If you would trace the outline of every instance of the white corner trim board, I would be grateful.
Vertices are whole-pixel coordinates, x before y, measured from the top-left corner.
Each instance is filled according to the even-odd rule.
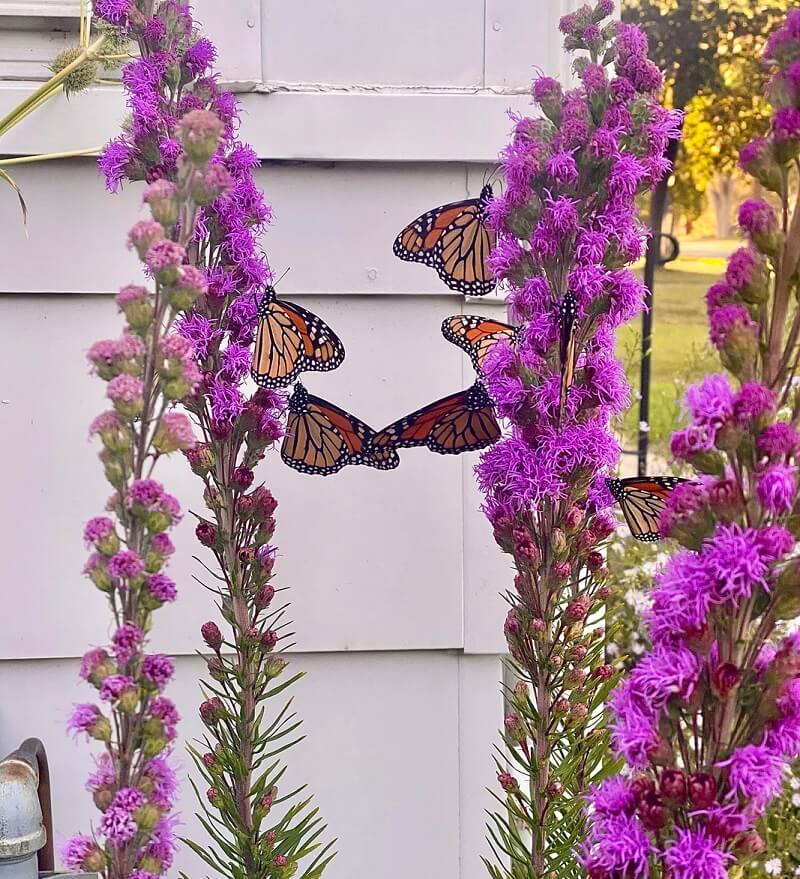
[[[309,161],[410,162],[494,162],[512,127],[506,111],[528,112],[531,98],[524,95],[500,95],[489,93],[452,94],[322,93],[304,92],[242,93],[242,135],[264,159]],[[124,99],[119,87],[97,87],[68,101],[56,98],[8,134],[2,142],[5,155],[29,155],[97,147],[116,134],[125,115]],[[0,116],[4,114],[34,90],[34,83],[0,83]]]

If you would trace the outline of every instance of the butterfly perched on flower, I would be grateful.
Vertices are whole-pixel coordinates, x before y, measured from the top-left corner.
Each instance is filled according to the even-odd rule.
[[[449,203],[430,210],[413,221],[400,232],[394,242],[393,251],[400,259],[412,262],[421,262],[434,268],[440,278],[449,288],[467,295],[483,296],[493,291],[497,283],[485,261],[496,244],[496,234],[485,226],[487,204],[494,194],[490,184],[483,187],[479,197]]]
[[[440,328],[445,339],[456,345],[468,354],[476,371],[481,374],[486,357],[496,343],[503,339],[513,342],[516,338],[518,330],[512,325],[475,315],[466,315],[458,314],[444,319]]]
[[[568,292],[561,301],[559,308],[560,327],[559,344],[559,357],[562,380],[561,389],[561,404],[562,410],[566,403],[567,394],[573,381],[577,358],[576,322],[577,318],[577,304],[573,294]]]
[[[676,477],[649,477],[645,476],[622,479],[607,479],[606,484],[620,507],[633,537],[643,542],[655,542],[663,538],[659,528],[659,521],[670,494],[676,486],[689,480]]]
[[[492,401],[482,384],[476,382],[468,389],[452,394],[425,406],[389,425],[377,433],[371,440],[371,448],[378,451],[424,446],[439,454],[458,454],[483,448],[494,443],[500,438],[501,432],[494,415],[494,409]]]
[[[303,473],[326,476],[337,472],[346,466],[360,464],[384,470],[393,469],[399,465],[399,456],[389,447],[374,449],[371,444],[375,431],[362,421],[334,404],[311,394],[298,381],[288,402],[286,433],[281,448],[281,457],[287,465]]]
[[[258,306],[259,321],[253,355],[251,374],[254,380],[262,388],[281,388],[289,385],[304,371],[327,371],[337,368],[344,360],[345,350],[341,340],[322,319],[298,305],[277,298],[274,288],[270,286],[266,290]]]

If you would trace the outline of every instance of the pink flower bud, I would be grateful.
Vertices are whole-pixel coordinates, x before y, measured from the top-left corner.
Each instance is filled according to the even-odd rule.
[[[695,809],[708,809],[713,805],[716,799],[716,782],[712,775],[705,773],[694,773],[689,776],[688,781],[688,796],[691,806]]]
[[[216,725],[224,714],[224,707],[219,697],[213,697],[201,703],[199,711],[201,718],[207,726],[212,727]]]
[[[591,607],[591,600],[585,595],[577,598],[570,602],[567,607],[565,613],[565,619],[569,622],[580,622],[584,620],[588,614]]]
[[[140,259],[144,260],[151,246],[155,243],[164,239],[165,235],[164,229],[159,223],[149,220],[143,220],[136,223],[131,229],[128,236],[128,244],[129,248],[135,249]]]
[[[267,584],[260,588],[256,596],[255,605],[258,610],[262,610],[269,606],[275,594],[275,590],[271,585]]]
[[[216,528],[212,523],[205,520],[201,520],[196,527],[195,532],[196,536],[200,543],[208,547],[214,547],[217,539],[217,532]]]
[[[714,668],[711,674],[711,684],[712,690],[720,699],[725,699],[738,688],[742,678],[742,672],[732,663],[723,663]]]
[[[231,476],[231,484],[233,488],[240,490],[246,490],[252,483],[254,479],[254,474],[252,469],[244,467],[236,467]]]
[[[195,166],[202,167],[214,154],[224,131],[224,125],[217,115],[211,111],[198,109],[190,111],[183,116],[178,125],[178,133],[186,155]]]
[[[202,625],[201,632],[203,639],[207,646],[213,650],[218,651],[222,644],[222,635],[220,630],[216,623],[212,621],[208,621]]]
[[[514,776],[507,772],[502,772],[497,775],[497,779],[504,791],[508,793],[514,793],[519,791],[519,785],[517,780]]]
[[[663,769],[659,783],[660,791],[663,797],[675,803],[681,804],[685,801],[687,794],[687,781],[686,777],[682,771],[673,769]]]

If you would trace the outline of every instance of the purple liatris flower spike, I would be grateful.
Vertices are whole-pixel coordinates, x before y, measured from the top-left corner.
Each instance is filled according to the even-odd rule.
[[[548,765],[548,772],[534,770],[522,786],[503,785],[514,812],[532,839],[523,872],[541,876],[562,857],[555,854],[560,798],[577,795],[550,781],[574,758],[567,744],[560,752],[552,744],[575,735],[606,736],[585,704],[610,673],[583,628],[605,599],[602,543],[613,528],[608,515],[613,499],[604,482],[616,469],[620,451],[613,421],[630,403],[630,394],[614,352],[614,330],[642,310],[645,291],[640,280],[625,266],[643,255],[645,235],[636,208],[636,197],[658,183],[669,168],[662,155],[668,141],[676,135],[679,118],[654,100],[662,76],[647,57],[647,37],[638,27],[603,21],[612,11],[607,1],[584,6],[560,20],[566,50],[589,53],[574,60],[580,83],[569,91],[547,76],[535,79],[531,92],[547,120],[516,118],[511,141],[500,155],[506,190],[489,207],[487,222],[497,234],[497,244],[487,263],[508,288],[509,317],[520,325],[515,343],[498,343],[485,359],[484,380],[499,413],[510,423],[506,435],[483,453],[476,474],[497,544],[512,557],[517,574],[505,597],[511,605],[504,632],[521,682],[511,698],[515,715],[524,720],[530,735],[513,737],[517,766]],[[616,732],[618,750],[645,765],[660,746],[657,714],[672,698],[691,698],[702,670],[692,653],[666,645],[624,698],[636,706],[637,716]],[[626,805],[593,825],[583,861],[591,877],[645,876],[652,846],[645,826],[633,813],[633,795],[617,792]],[[725,397],[721,389],[713,389],[701,407],[712,410]],[[517,850],[511,835],[499,847]],[[553,651],[575,659],[552,662]],[[728,386],[728,412],[733,404]],[[515,796],[521,786],[527,797]]]
[[[647,868],[633,848],[622,861],[611,861],[605,850],[614,843],[604,835],[586,851],[583,862],[592,877],[656,875],[679,879],[726,879],[767,846],[755,827],[782,789],[786,772],[800,754],[800,641],[795,634],[778,641],[775,622],[797,618],[797,501],[798,409],[795,382],[800,318],[789,280],[800,269],[800,231],[795,221],[781,223],[778,218],[798,217],[796,158],[800,152],[795,65],[800,54],[800,17],[795,9],[766,45],[765,60],[772,78],[768,95],[778,103],[768,136],[754,140],[741,151],[740,167],[776,196],[778,210],[768,200],[749,200],[739,208],[739,222],[750,243],[730,256],[724,281],[713,284],[706,297],[710,335],[729,374],[712,374],[686,392],[685,425],[671,438],[673,456],[694,469],[666,502],[661,527],[681,545],[656,576],[645,618],[650,645],[610,697],[614,746],[635,774],[607,782],[615,806],[644,830],[649,846]],[[588,814],[606,822],[601,793],[587,797]],[[623,796],[629,786],[633,802]]]
[[[97,418],[90,432],[104,444],[100,459],[114,491],[108,507],[114,529],[99,521],[87,526],[86,539],[92,552],[84,570],[92,583],[107,596],[116,614],[112,647],[87,661],[87,677],[118,722],[107,752],[115,773],[92,796],[103,813],[96,840],[110,864],[103,879],[151,879],[169,870],[175,845],[171,810],[175,797],[175,778],[166,759],[177,736],[178,712],[165,693],[175,669],[170,658],[149,652],[146,635],[156,611],[176,598],[177,586],[164,570],[174,550],[167,532],[181,520],[180,504],[150,473],[163,456],[180,451],[202,481],[207,510],[196,529],[197,538],[214,553],[221,603],[230,632],[220,639],[237,653],[216,652],[208,658],[209,689],[228,693],[225,706],[217,696],[204,702],[201,715],[220,765],[229,759],[244,769],[231,776],[227,795],[220,780],[202,808],[224,811],[209,820],[253,830],[237,834],[236,855],[227,846],[209,855],[242,875],[292,876],[311,849],[304,833],[311,813],[298,801],[274,829],[264,830],[264,816],[279,795],[275,788],[257,793],[253,783],[268,754],[283,752],[270,700],[285,688],[271,685],[288,663],[277,654],[283,608],[272,607],[276,501],[257,480],[257,465],[283,432],[283,393],[248,388],[259,305],[272,275],[260,242],[272,213],[254,179],[259,156],[238,138],[239,112],[236,96],[221,89],[214,46],[193,20],[190,5],[173,0],[150,3],[97,0],[96,13],[121,28],[139,49],[121,71],[130,116],[122,134],[104,148],[99,163],[109,190],[117,192],[126,181],[145,181],[143,201],[150,215],[131,226],[127,245],[139,258],[148,285],[126,285],[115,298],[129,338],[93,347],[89,356],[94,373],[105,382],[114,411]],[[74,726],[102,740],[104,721],[87,716]],[[558,173],[566,180],[575,175],[566,150]],[[559,203],[552,219],[557,224],[568,222],[569,207]],[[235,742],[230,717],[242,717]],[[308,867],[320,874],[325,858]],[[146,799],[139,805],[134,790]]]

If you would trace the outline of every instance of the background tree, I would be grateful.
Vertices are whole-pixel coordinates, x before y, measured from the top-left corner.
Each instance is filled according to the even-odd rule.
[[[675,184],[671,192],[676,207],[691,221],[701,213],[706,193],[711,198],[717,219],[717,233],[721,238],[730,234],[730,212],[733,195],[733,173],[740,148],[753,137],[766,132],[768,113],[762,93],[766,82],[759,60],[765,39],[790,6],[790,0],[720,0],[711,4],[708,0],[622,0],[622,19],[640,25],[649,36],[651,58],[665,73],[668,104],[686,113],[683,142],[670,144],[668,157],[674,161]],[[664,179],[651,198],[650,227],[659,232],[668,200],[668,178]]]

